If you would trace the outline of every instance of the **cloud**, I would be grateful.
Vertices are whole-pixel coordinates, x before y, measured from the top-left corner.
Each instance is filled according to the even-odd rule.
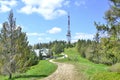
[[[2,28],[2,24],[0,24],[0,30]]]
[[[44,39],[40,37],[38,39],[39,41],[43,41]]]
[[[30,1],[26,0],[22,0],[22,1],[25,5],[25,6],[21,8],[18,12],[24,13],[27,14],[37,13],[44,17],[47,21],[48,20],[54,19],[58,17],[66,15],[67,13],[65,10],[61,9],[64,5],[62,4],[65,3],[66,3],[66,5],[69,3],[64,0],[28,0]]]
[[[48,42],[53,40],[49,37],[40,37],[39,36],[38,41],[43,42]]]
[[[89,40],[87,39],[93,40],[94,36],[94,34],[81,33],[75,33],[75,37],[74,35],[72,42],[76,42],[78,39]]]
[[[77,6],[85,5],[87,3],[84,1],[75,1],[74,5],[75,4]]]
[[[51,34],[55,34],[61,32],[61,28],[57,27],[53,27],[53,28],[47,31],[47,32]]]
[[[46,34],[42,33],[38,33],[34,32],[36,33],[26,33],[28,37],[29,36],[42,36]]]
[[[65,1],[64,5],[68,7],[70,6],[70,1]]]
[[[48,41],[48,40],[51,41],[49,40],[53,40],[49,37],[44,38]]]
[[[11,8],[17,5],[17,0],[0,0],[0,12],[6,12],[11,10]]]

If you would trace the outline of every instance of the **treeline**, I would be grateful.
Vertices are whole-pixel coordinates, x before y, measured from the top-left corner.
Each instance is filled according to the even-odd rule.
[[[25,32],[22,32],[22,28],[16,25],[16,19],[15,19],[12,11],[11,10],[8,17],[8,21],[4,22],[3,25],[3,26],[0,33],[0,71],[1,69],[0,74],[9,75],[9,79],[10,79],[12,78],[12,74],[15,73],[20,73],[25,72],[28,68],[29,67],[35,64],[37,64],[36,56],[34,52],[33,52],[31,48],[28,44],[27,37]]]
[[[79,52],[81,56],[85,58],[90,59],[91,57],[90,53],[92,52],[92,44],[95,42],[91,40],[81,40],[79,39],[76,44],[76,48],[78,52]]]
[[[69,44],[65,41],[59,41],[55,40],[55,41],[47,43],[38,43],[33,46],[35,50],[36,49],[39,49],[46,48],[50,49],[53,53],[58,54],[62,53],[63,51],[64,53],[64,48],[73,47],[74,45],[73,44]]]
[[[107,23],[106,24],[102,24],[98,23],[95,22],[95,27],[96,25],[97,32],[94,38],[94,41],[89,41],[79,40],[77,43],[76,47],[79,52],[80,52],[81,56],[82,56],[89,59],[90,60],[96,63],[101,63],[109,65],[114,65],[112,64],[119,63],[120,61],[120,1],[118,0],[110,0],[111,2],[110,8],[105,14],[105,18],[103,19],[105,19]]]

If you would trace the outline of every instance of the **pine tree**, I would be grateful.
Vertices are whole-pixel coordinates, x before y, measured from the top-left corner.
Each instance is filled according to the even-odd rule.
[[[96,38],[96,42],[100,42],[94,46],[97,46],[94,51],[97,50],[97,52],[95,52],[95,55],[98,55],[98,57],[94,56],[94,60],[96,58],[97,61],[101,63],[107,64],[111,65],[109,64],[115,64],[116,62],[120,62],[120,51],[119,53],[120,46],[119,48],[120,44],[120,0],[110,0],[111,2],[110,8],[105,14],[105,19],[107,22],[107,24],[96,24],[95,22],[95,24],[97,31],[96,35],[99,35],[99,39]]]
[[[5,73],[3,74],[7,74],[9,75],[9,79],[13,78],[12,77],[12,73],[25,71],[27,67],[32,65],[35,64],[35,56],[34,54],[28,45],[28,43],[26,33],[22,32],[22,28],[21,27],[17,27],[16,24],[16,20],[13,16],[13,12],[11,10],[8,18],[8,22],[3,23],[3,28],[1,29],[0,38],[0,42],[2,47],[0,47],[1,51],[0,52],[1,53],[0,56],[3,56],[0,59],[0,61],[3,66],[0,66],[2,70],[1,72]]]
[[[3,23],[3,27],[1,31],[0,37],[1,41],[3,47],[2,48],[3,64],[3,71],[9,74],[9,79],[13,78],[12,77],[12,73],[15,72],[15,65],[16,67],[15,62],[15,55],[16,57],[15,53],[16,49],[15,48],[15,44],[14,40],[16,39],[14,39],[16,36],[14,32],[16,28],[15,18],[13,18],[13,13],[11,10],[8,18],[8,22]]]

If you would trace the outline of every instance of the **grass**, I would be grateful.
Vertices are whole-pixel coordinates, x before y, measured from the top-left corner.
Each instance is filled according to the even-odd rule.
[[[68,48],[70,49],[65,49],[65,52],[68,56],[68,58],[60,59],[55,61],[69,63],[75,65],[76,70],[78,74],[78,76],[82,75],[82,76],[81,80],[90,80],[88,79],[93,80],[120,80],[120,74],[119,74],[112,72],[108,72],[108,68],[110,67],[102,64],[96,64],[92,62],[90,62],[90,61],[86,59],[81,57],[78,53],[75,48]],[[114,79],[112,78],[117,77]]]
[[[0,75],[0,80],[7,80],[8,78],[9,77]]]
[[[120,74],[113,72],[101,72],[103,73],[99,73],[93,74],[95,75],[91,77],[91,80],[120,80]]]
[[[45,60],[41,60],[37,65],[31,67],[26,73],[20,74],[16,75],[18,74],[14,75],[14,76],[12,80],[38,80],[42,78],[46,77],[53,73],[57,68],[57,65],[54,64],[49,62],[50,61]],[[8,78],[9,77],[0,76],[0,80],[7,80]]]

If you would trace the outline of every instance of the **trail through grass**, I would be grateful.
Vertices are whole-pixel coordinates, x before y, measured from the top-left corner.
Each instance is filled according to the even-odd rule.
[[[96,64],[92,62],[90,62],[90,61],[86,59],[81,57],[80,54],[79,55],[75,48],[68,48],[70,49],[65,49],[65,54],[69,55],[67,56],[69,57],[61,60],[56,60],[56,61],[68,63],[73,64],[75,65],[76,69],[77,72],[79,77],[78,76],[78,80],[120,80],[120,75],[116,74],[118,73],[114,73],[108,72],[107,68],[108,69],[110,67],[102,64]],[[113,77],[117,76],[116,77],[116,78]]]

